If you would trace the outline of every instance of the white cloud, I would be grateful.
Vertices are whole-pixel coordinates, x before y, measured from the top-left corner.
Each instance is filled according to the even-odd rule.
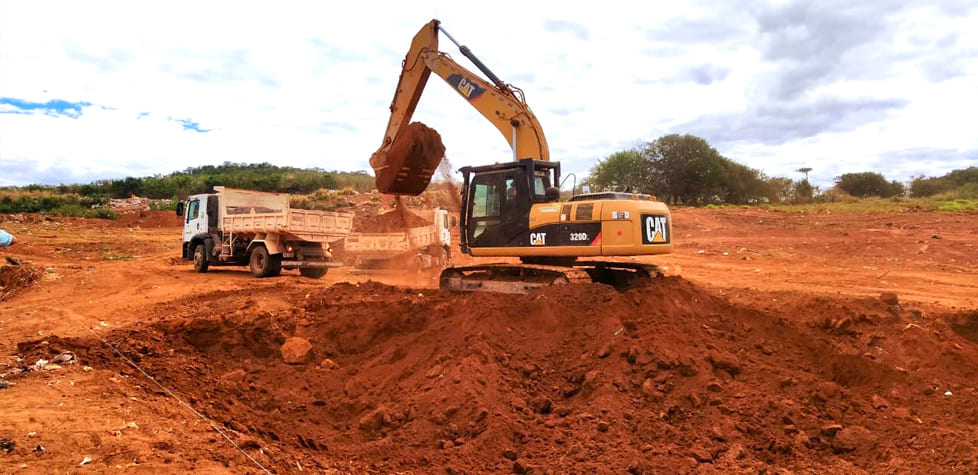
[[[808,114],[815,103],[870,104],[874,101],[897,104],[882,114],[851,114],[863,122],[816,121],[806,116],[790,122],[812,127],[780,138],[750,127],[741,136],[707,140],[726,156],[773,175],[790,176],[796,167],[811,166],[815,183],[830,184],[832,173],[876,169],[896,180],[924,171],[934,175],[977,162],[978,138],[969,119],[978,106],[978,42],[974,7],[885,4],[859,11],[829,7],[802,11],[804,4],[763,6],[750,3],[526,2],[517,11],[458,3],[361,2],[337,6],[330,2],[166,2],[4,2],[0,8],[0,97],[43,103],[54,99],[92,103],[79,118],[0,113],[0,185],[84,181],[171,172],[193,166],[234,161],[346,170],[368,169],[367,161],[382,139],[401,61],[415,32],[434,17],[503,79],[521,87],[546,132],[552,156],[581,177],[598,158],[667,133],[699,133],[689,128],[717,116],[736,123],[764,124],[763,110]],[[439,130],[455,167],[509,160],[512,154],[498,132],[436,77],[432,77],[414,118]],[[941,159],[916,158],[906,150],[953,150]],[[444,36],[441,49],[474,70]],[[190,120],[211,132],[197,133],[170,119]],[[771,32],[786,31],[788,41],[776,44]],[[817,28],[831,24],[843,30]]]

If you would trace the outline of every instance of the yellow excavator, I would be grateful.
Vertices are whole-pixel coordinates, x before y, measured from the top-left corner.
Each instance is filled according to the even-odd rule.
[[[559,201],[560,163],[549,160],[549,151],[542,127],[526,103],[521,90],[500,80],[465,46],[460,44],[441,27],[439,20],[432,20],[417,33],[402,65],[402,71],[390,109],[391,114],[383,144],[370,159],[380,193],[416,196],[425,190],[446,152],[438,133],[420,122],[410,122],[431,71],[441,77],[503,134],[513,150],[513,160],[489,165],[461,167],[463,178],[460,215],[460,250],[472,256],[520,258],[521,264],[493,264],[446,268],[441,274],[440,287],[460,291],[485,291],[524,293],[538,287],[586,279],[625,288],[659,274],[654,264],[600,260],[604,257],[653,255],[671,252],[672,229],[669,208],[649,195],[618,192],[609,192],[575,195],[567,201]],[[443,33],[492,83],[457,64],[445,53],[438,50],[438,32]]]

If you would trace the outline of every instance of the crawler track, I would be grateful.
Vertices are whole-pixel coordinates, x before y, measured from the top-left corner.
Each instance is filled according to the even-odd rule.
[[[448,268],[443,271],[440,278],[440,288],[449,290],[465,292],[489,292],[523,294],[542,287],[572,283],[599,283],[611,285],[618,289],[623,290],[650,280],[654,277],[661,274],[656,266],[649,264],[597,261],[585,261],[577,263],[572,267],[566,267],[524,264],[520,265],[504,264],[494,264]]]

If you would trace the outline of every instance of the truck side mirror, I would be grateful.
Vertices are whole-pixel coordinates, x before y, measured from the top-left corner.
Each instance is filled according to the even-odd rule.
[[[176,215],[179,216],[183,216],[184,212],[184,202],[181,201],[177,203],[176,210]]]

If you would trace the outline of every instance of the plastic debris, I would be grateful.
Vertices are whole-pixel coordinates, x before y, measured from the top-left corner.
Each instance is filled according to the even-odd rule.
[[[52,363],[63,364],[73,364],[77,361],[76,357],[74,353],[69,351],[70,352],[64,352],[58,355],[52,359]]]

